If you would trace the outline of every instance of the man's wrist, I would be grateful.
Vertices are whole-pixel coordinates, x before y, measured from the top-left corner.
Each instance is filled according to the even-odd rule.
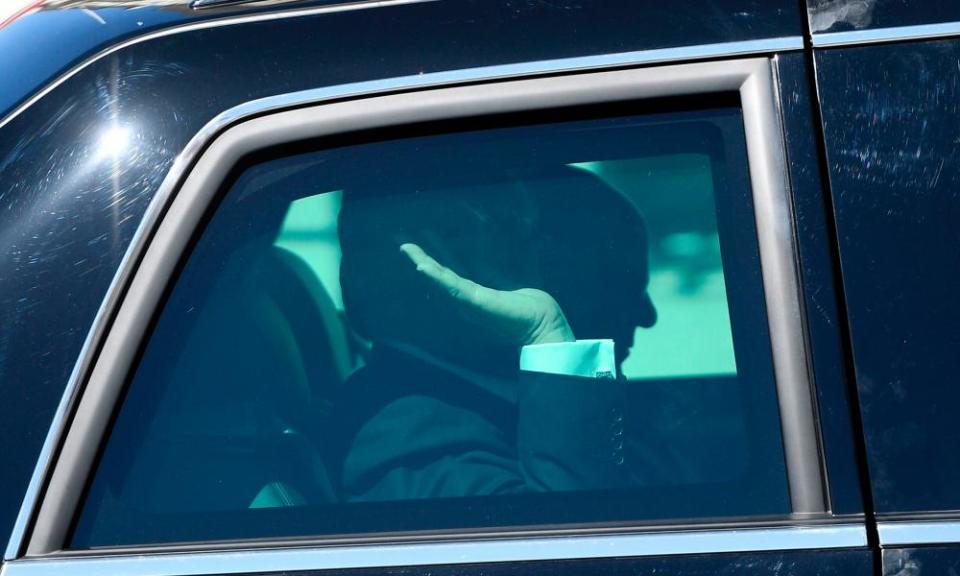
[[[556,302],[551,296],[551,300],[554,308],[551,314],[547,314],[537,327],[533,330],[524,345],[549,344],[568,342],[574,342],[576,338],[562,310]]]
[[[564,326],[558,327],[535,335],[527,345],[546,344],[562,343],[567,342],[572,342],[576,340],[572,331],[568,325],[564,322]]]

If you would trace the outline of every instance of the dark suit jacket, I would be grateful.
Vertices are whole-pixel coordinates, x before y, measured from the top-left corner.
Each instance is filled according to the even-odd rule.
[[[344,397],[337,403],[340,470],[333,473],[340,477],[341,498],[346,501],[368,501],[467,496],[543,491],[607,489],[624,485],[628,481],[623,448],[623,381],[521,372],[515,382],[459,374],[403,352],[386,347],[375,349],[370,363],[349,379]]]

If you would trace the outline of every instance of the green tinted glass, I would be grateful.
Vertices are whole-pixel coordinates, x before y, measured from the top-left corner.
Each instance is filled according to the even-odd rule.
[[[442,133],[341,146],[271,159],[245,168],[227,189],[171,290],[134,375],[85,502],[71,545],[75,547],[241,538],[500,528],[789,513],[789,505],[741,115],[734,107]]]

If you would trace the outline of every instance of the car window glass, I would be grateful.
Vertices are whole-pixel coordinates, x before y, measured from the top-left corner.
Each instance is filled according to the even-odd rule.
[[[425,530],[460,530],[787,514],[789,503],[741,115],[736,106],[599,118],[591,117],[479,129],[447,130],[274,151],[238,169],[178,276],[141,356],[85,499],[70,543],[73,548],[259,537],[360,535]]]

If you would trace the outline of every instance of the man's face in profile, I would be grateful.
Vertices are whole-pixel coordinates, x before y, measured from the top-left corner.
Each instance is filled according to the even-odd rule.
[[[541,215],[539,245],[540,259],[543,264],[544,288],[558,299],[578,339],[614,338],[618,366],[626,359],[634,342],[636,328],[652,326],[656,320],[656,311],[647,292],[649,276],[647,234],[642,216],[629,200],[591,174],[577,169],[566,168],[552,172],[535,186],[540,191]]]

